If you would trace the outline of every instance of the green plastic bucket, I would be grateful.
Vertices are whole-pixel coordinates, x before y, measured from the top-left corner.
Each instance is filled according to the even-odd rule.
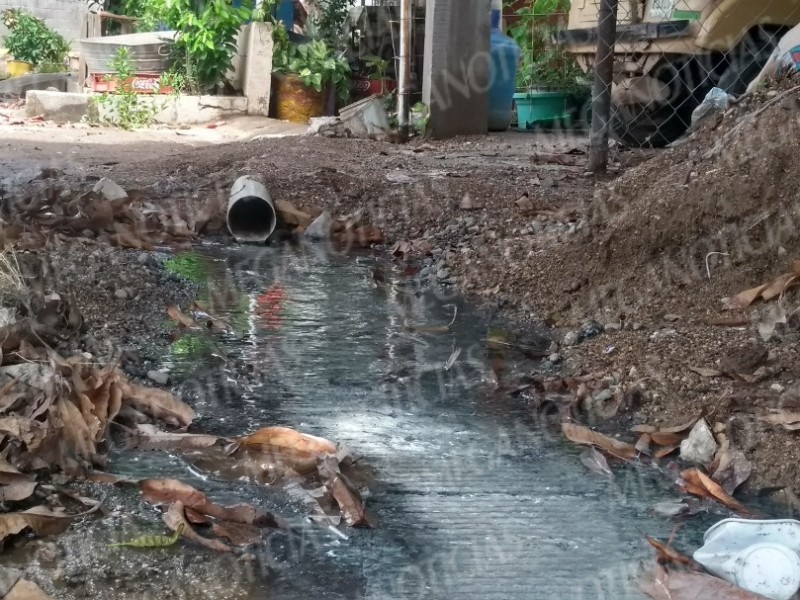
[[[519,129],[526,130],[540,126],[549,125],[560,122],[567,122],[572,120],[572,99],[570,93],[553,91],[534,91],[514,94],[514,99],[517,110],[518,125]]]

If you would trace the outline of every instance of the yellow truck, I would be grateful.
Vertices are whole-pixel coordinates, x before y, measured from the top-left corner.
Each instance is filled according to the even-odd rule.
[[[663,146],[679,138],[690,126],[691,114],[712,87],[719,87],[734,95],[744,94],[749,82],[758,75],[785,32],[800,22],[800,0],[618,0],[617,35],[615,47],[614,84],[612,95],[612,133],[620,142],[637,146]],[[574,54],[582,69],[588,73],[593,72],[598,32],[597,26],[600,0],[572,0],[568,28],[558,33],[558,41]]]

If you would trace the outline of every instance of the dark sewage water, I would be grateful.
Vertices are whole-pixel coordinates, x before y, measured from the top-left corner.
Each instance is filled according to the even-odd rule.
[[[250,573],[253,598],[380,599],[400,598],[507,599],[640,599],[632,578],[640,564],[654,556],[643,534],[667,539],[675,524],[651,511],[656,503],[680,497],[671,479],[649,467],[615,465],[613,478],[591,473],[579,461],[581,450],[563,439],[557,426],[542,421],[518,398],[495,391],[486,340],[492,322],[488,316],[446,292],[419,292],[402,268],[370,256],[342,257],[318,245],[299,249],[206,246],[172,259],[169,267],[196,280],[211,311],[229,322],[233,331],[178,335],[164,363],[194,400],[199,417],[195,429],[234,436],[272,425],[288,426],[344,444],[373,474],[366,503],[377,524],[374,529],[327,528],[306,518],[306,509],[284,490],[222,480],[193,468],[176,456],[123,454],[116,459],[113,470],[133,475],[177,477],[199,487],[220,501],[254,501],[287,518],[302,534],[299,540],[274,540],[258,550]],[[681,540],[700,545],[705,528],[720,517],[704,515],[683,526]],[[405,323],[446,326],[458,311],[449,333],[406,330]],[[449,370],[446,364],[457,349],[461,351]]]

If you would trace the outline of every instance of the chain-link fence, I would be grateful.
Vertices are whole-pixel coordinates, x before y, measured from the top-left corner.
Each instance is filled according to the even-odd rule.
[[[800,22],[800,0],[572,0],[567,27],[558,32],[557,41],[575,57],[582,71],[595,77],[593,96],[593,145],[606,143],[603,135],[607,126],[611,137],[629,146],[664,146],[681,137],[691,126],[693,113],[714,87],[737,97],[741,96],[767,65],[783,59],[779,55],[770,60],[784,35]]]

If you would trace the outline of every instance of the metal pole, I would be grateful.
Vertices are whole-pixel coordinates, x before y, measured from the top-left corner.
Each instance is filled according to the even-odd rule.
[[[592,118],[590,138],[590,146],[588,170],[592,172],[605,172],[608,160],[609,125],[611,116],[611,94],[613,81],[614,51],[616,32],[618,0],[601,0],[598,17],[598,43],[595,61],[595,76],[592,103]]]
[[[400,7],[400,38],[399,61],[398,92],[398,121],[401,138],[407,139],[409,132],[410,111],[411,61],[412,6],[412,0],[401,0]]]

